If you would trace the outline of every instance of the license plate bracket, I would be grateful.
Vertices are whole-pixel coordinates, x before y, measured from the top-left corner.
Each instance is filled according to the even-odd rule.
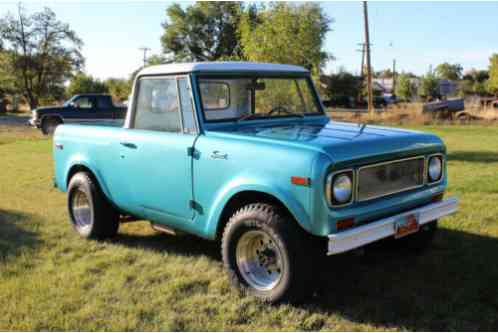
[[[401,238],[419,231],[420,227],[418,214],[411,214],[402,216],[396,220],[394,224],[395,234],[394,236],[396,239]]]

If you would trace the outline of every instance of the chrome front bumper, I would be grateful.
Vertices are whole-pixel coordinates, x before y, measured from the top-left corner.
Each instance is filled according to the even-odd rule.
[[[345,231],[329,235],[328,248],[328,255],[332,255],[342,253],[374,242],[395,235],[395,222],[407,215],[417,214],[419,217],[419,223],[421,226],[425,224],[456,212],[458,207],[458,198],[452,197],[436,203],[432,203],[421,207],[379,220]]]
[[[37,119],[30,118],[27,123],[28,126],[30,126],[38,128],[40,127],[40,121],[41,120]]]

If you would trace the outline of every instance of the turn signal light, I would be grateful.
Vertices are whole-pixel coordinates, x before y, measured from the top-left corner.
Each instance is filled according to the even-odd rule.
[[[338,231],[350,228],[354,225],[354,218],[347,218],[349,219],[338,220],[336,223],[336,228]]]
[[[444,197],[444,193],[439,193],[441,194],[438,194],[432,197],[432,202],[434,203],[442,201]]]
[[[310,179],[306,177],[291,176],[291,183],[295,185],[304,186],[309,186],[310,184]]]

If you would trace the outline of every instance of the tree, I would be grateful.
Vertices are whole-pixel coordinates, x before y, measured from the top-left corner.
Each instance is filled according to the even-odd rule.
[[[331,56],[323,50],[323,46],[326,34],[330,29],[329,25],[331,21],[323,12],[320,6],[314,3],[306,3],[299,5],[280,2],[272,3],[267,7],[262,7],[256,12],[245,11],[241,20],[240,31],[242,49],[244,57],[251,61],[264,62],[294,64],[304,66],[316,75],[320,73],[325,63]]]
[[[108,93],[109,89],[106,84],[98,79],[92,77],[92,76],[81,73],[75,76],[71,79],[70,83],[66,90],[66,96],[69,97],[79,94],[92,93]]]
[[[7,104],[6,96],[15,92],[15,88],[13,83],[14,79],[11,73],[11,64],[9,60],[10,58],[6,52],[0,50],[0,113],[5,113]]]
[[[122,102],[123,101],[127,100],[131,92],[131,84],[130,80],[114,78],[110,78],[103,82],[107,87],[109,92],[112,96],[114,100]]]
[[[490,94],[494,95],[498,95],[498,53],[494,53],[490,58],[489,73],[489,78],[486,82],[486,89]]]
[[[241,53],[240,44],[237,31],[243,9],[243,5],[238,2],[200,2],[189,6],[184,10],[179,4],[173,4],[167,8],[167,21],[163,23],[164,32],[161,38],[161,42],[164,53],[172,56],[174,61],[212,61],[224,59],[241,58]]]
[[[393,78],[393,73],[391,69],[387,68],[387,69],[382,70],[374,73],[374,77],[377,78],[385,79],[389,79]],[[398,75],[397,71],[396,74],[397,75]]]
[[[15,78],[13,83],[16,88],[26,99],[33,110],[41,100],[60,98],[64,92],[63,85],[65,81],[71,77],[73,73],[83,65],[83,58],[80,51],[83,44],[74,31],[70,29],[69,25],[57,20],[55,13],[48,8],[28,16],[20,4],[17,17],[13,17],[10,13],[0,19],[0,37],[3,41],[3,45],[8,54],[11,65],[11,75]]]
[[[333,74],[323,79],[327,87],[326,90],[327,96],[331,98],[338,97],[347,96],[356,98],[359,94],[361,87],[361,78],[353,75],[342,68],[337,74]]]
[[[398,77],[397,82],[398,80],[396,87],[395,95],[404,100],[409,100],[412,98],[416,91],[415,85],[413,83],[409,74],[405,73],[401,73]]]
[[[426,75],[421,78],[420,87],[419,85],[418,91],[418,95],[422,98],[429,100],[440,97],[439,86],[439,82],[437,78],[432,71],[429,71]]]
[[[438,78],[448,80],[457,81],[461,79],[462,75],[463,67],[459,64],[451,64],[444,62],[446,63],[440,64],[438,65],[435,70],[436,74]]]

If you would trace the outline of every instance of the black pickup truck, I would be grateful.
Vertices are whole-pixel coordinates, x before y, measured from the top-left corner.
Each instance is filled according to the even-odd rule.
[[[40,128],[43,134],[48,135],[53,133],[58,125],[64,123],[79,123],[83,124],[87,123],[92,124],[96,123],[113,122],[121,124],[126,115],[127,108],[124,106],[115,106],[110,95],[98,94],[82,94],[73,96],[70,100],[66,101],[62,106],[42,107],[36,109],[32,111],[32,116],[28,123],[33,127]]]

